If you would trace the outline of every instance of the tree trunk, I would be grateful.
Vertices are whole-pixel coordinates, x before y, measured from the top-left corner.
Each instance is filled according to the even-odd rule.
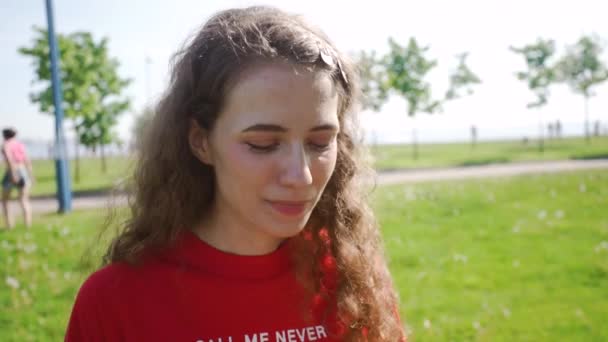
[[[588,145],[590,142],[590,134],[588,106],[588,97],[586,96],[584,97],[585,125],[585,140]]]
[[[470,129],[471,139],[471,150],[474,150],[476,146],[477,138],[477,127],[474,125],[472,125]]]
[[[539,135],[538,144],[539,152],[541,155],[544,154],[544,129],[542,117],[542,113],[540,111],[541,109],[539,108]]]
[[[75,147],[74,154],[74,162],[75,160],[74,167],[74,179],[75,183],[80,183],[80,161],[79,148],[79,144],[78,139],[75,140],[74,149]]]
[[[73,129],[75,134],[74,153],[74,182],[76,183],[80,183],[80,165],[79,144],[79,134],[76,123],[74,122],[72,123],[74,124]]]
[[[105,158],[104,146],[102,143],[100,146],[100,152],[102,164],[102,171],[105,175],[107,173],[106,156]]]
[[[419,156],[418,145],[417,137],[417,133],[416,128],[413,128],[412,131],[412,156],[413,160],[417,160]]]

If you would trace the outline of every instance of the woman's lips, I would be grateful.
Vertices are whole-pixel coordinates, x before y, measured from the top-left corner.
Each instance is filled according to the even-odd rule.
[[[274,209],[278,212],[284,215],[293,217],[294,216],[298,216],[302,214],[307,208],[310,201],[269,201],[268,202],[271,206]]]

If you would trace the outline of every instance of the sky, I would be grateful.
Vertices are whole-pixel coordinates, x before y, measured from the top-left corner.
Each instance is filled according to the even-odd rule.
[[[133,80],[126,93],[132,100],[132,109],[121,118],[117,131],[124,140],[129,141],[133,119],[147,103],[152,103],[165,89],[168,78],[170,56],[214,13],[227,8],[262,4],[275,6],[290,12],[303,15],[325,31],[341,50],[351,53],[362,50],[375,50],[381,54],[387,51],[387,38],[392,37],[404,45],[411,36],[429,47],[428,56],[437,60],[438,65],[429,75],[434,98],[440,98],[447,88],[449,71],[456,63],[455,54],[469,52],[468,65],[481,78],[482,84],[476,87],[473,95],[445,104],[442,113],[417,115],[415,119],[406,117],[406,103],[394,95],[379,113],[364,112],[361,117],[369,138],[384,142],[409,141],[412,127],[416,127],[420,141],[467,140],[470,124],[477,125],[480,139],[519,138],[536,134],[539,117],[546,121],[561,120],[566,135],[581,134],[584,106],[582,97],[571,92],[567,85],[558,85],[552,88],[549,104],[541,109],[529,110],[525,105],[534,99],[525,84],[514,77],[514,73],[525,68],[523,57],[509,51],[509,46],[521,46],[535,41],[537,37],[556,40],[559,55],[583,34],[596,34],[608,40],[608,2],[599,0],[553,1],[542,0],[482,1],[465,0],[373,1],[299,1],[162,0],[54,0],[55,32],[91,31],[96,39],[109,37],[109,53],[120,61],[119,74]],[[0,126],[14,126],[23,139],[52,141],[54,132],[53,116],[38,112],[38,106],[28,100],[35,74],[30,59],[18,54],[17,48],[31,44],[34,25],[46,27],[44,0],[1,0],[0,8]],[[597,94],[589,103],[591,120],[601,120],[608,128],[608,81],[596,89]],[[604,53],[603,60],[608,63],[608,53]]]

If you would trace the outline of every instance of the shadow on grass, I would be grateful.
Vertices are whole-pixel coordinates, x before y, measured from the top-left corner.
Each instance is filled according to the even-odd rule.
[[[503,157],[494,157],[494,158],[472,159],[466,160],[462,162],[457,164],[457,166],[477,166],[495,164],[508,163],[511,161],[509,158]]]
[[[577,160],[591,160],[604,159],[608,159],[608,152],[603,152],[599,153],[583,154],[572,155],[571,154],[570,159]]]

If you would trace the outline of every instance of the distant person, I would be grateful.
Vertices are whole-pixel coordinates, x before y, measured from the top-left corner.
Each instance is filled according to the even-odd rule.
[[[30,227],[32,222],[32,216],[31,207],[29,199],[29,193],[34,178],[32,170],[32,165],[27,153],[24,145],[16,139],[16,131],[11,128],[5,128],[2,132],[4,141],[2,147],[2,153],[6,166],[6,170],[2,179],[2,206],[5,222],[9,229],[13,228],[14,224],[9,208],[9,201],[12,190],[16,188],[18,191],[18,197],[22,210],[26,227]]]
[[[555,125],[555,134],[558,139],[562,137],[562,127],[561,122],[560,120],[556,120]]]
[[[331,43],[328,36],[299,16],[268,7],[223,10],[210,18],[176,55],[168,86],[143,137],[134,170],[130,215],[107,250],[104,267],[92,274],[83,284],[76,299],[65,338],[67,342],[76,341],[310,341],[328,342],[349,341],[405,341],[396,295],[386,263],[379,230],[368,203],[361,131],[356,124],[360,91],[355,65]]]

